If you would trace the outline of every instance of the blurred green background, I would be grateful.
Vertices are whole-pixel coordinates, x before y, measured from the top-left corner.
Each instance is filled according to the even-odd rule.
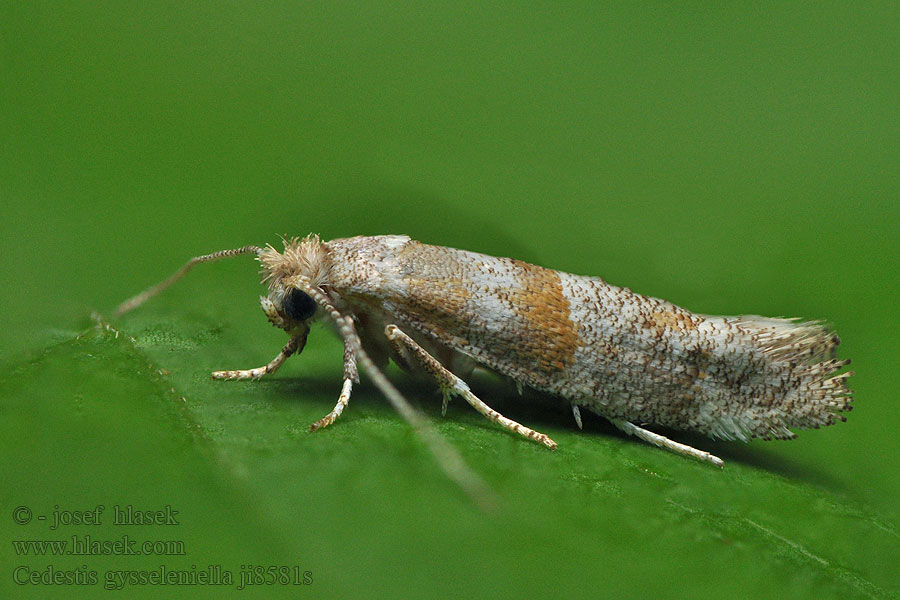
[[[890,598],[900,596],[900,412],[897,408],[900,193],[900,6],[895,3],[479,4],[456,3],[3,2],[0,14],[0,188],[4,206],[0,403],[1,597],[100,596],[106,571],[225,568],[235,574],[275,564],[312,572],[306,586],[125,586],[127,597],[303,594],[312,597],[454,596]],[[171,273],[192,255],[312,232],[328,237],[403,232],[423,241],[514,257],[571,272],[595,275],[703,313],[801,316],[832,321],[854,363],[857,400],[848,422],[786,442],[720,443],[688,435],[677,437],[725,458],[723,472],[627,439],[596,416],[578,433],[565,406],[485,376],[470,382],[493,407],[556,438],[556,454],[502,432],[459,401],[441,419],[439,394],[391,369],[390,375],[501,498],[495,513],[480,513],[442,474],[425,448],[366,381],[337,425],[313,435],[305,427],[331,409],[340,389],[341,346],[325,328],[314,330],[305,353],[267,381],[231,383],[210,381],[210,369],[256,367],[272,358],[286,339],[258,311],[256,265],[248,258],[200,268],[173,290],[106,328],[89,319],[93,310],[108,318],[118,302]],[[9,541],[70,538],[183,540],[186,553],[175,556],[22,556]],[[90,510],[105,505],[103,525],[16,524],[11,516],[18,505],[51,519],[53,510]],[[177,526],[123,527],[110,523],[113,505],[179,510]],[[41,575],[46,569],[98,571],[97,585],[17,585],[12,572],[21,565]]]

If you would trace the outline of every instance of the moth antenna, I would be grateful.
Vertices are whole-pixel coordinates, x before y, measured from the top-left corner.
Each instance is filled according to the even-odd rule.
[[[465,463],[457,451],[444,440],[431,426],[425,417],[410,404],[374,363],[364,350],[350,318],[342,315],[319,289],[313,286],[304,278],[296,277],[294,281],[321,306],[325,309],[338,328],[339,333],[345,344],[349,347],[378,389],[384,394],[395,409],[424,441],[440,466],[451,479],[455,482],[480,506],[486,510],[492,509],[495,503],[492,492],[487,486]]]
[[[224,250],[205,255],[192,258],[180,269],[168,278],[148,289],[130,298],[119,305],[114,313],[117,317],[139,306],[148,300],[166,289],[183,277],[197,264],[204,262],[210,262],[245,254],[261,254],[263,249],[254,245],[248,245],[240,248]]]

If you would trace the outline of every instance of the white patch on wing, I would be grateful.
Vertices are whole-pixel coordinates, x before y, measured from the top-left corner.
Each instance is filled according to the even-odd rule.
[[[478,255],[467,266],[475,292],[467,303],[473,320],[483,328],[488,330],[497,328],[508,324],[511,319],[515,318],[515,312],[510,301],[503,297],[506,290],[519,289],[522,285],[513,266],[510,262],[493,257]]]
[[[388,250],[394,250],[403,246],[410,241],[410,237],[406,235],[385,235],[378,238]]]

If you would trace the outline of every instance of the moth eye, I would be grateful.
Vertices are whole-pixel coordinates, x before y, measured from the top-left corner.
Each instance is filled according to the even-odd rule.
[[[283,310],[286,316],[292,320],[297,321],[304,321],[313,316],[317,308],[315,301],[306,293],[297,289],[291,289],[285,296],[283,302]]]

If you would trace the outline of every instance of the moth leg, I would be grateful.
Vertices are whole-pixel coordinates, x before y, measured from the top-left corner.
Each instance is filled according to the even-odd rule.
[[[305,345],[306,341],[306,334],[301,335],[292,336],[288,342],[282,349],[278,356],[264,366],[252,369],[238,370],[214,371],[211,378],[217,379],[230,380],[259,379],[264,375],[274,373],[285,361],[289,357],[295,353],[300,353]]]
[[[340,416],[348,404],[351,394],[353,382],[359,382],[358,370],[355,357],[350,347],[345,345],[344,356],[344,369],[342,390],[336,405],[327,415],[310,425],[310,432],[315,431],[331,424]]]
[[[449,403],[451,394],[446,390],[442,390],[442,403],[441,416],[445,418]]]
[[[505,417],[491,408],[471,392],[467,384],[446,368],[435,358],[395,325],[388,325],[385,329],[385,335],[395,350],[403,356],[413,358],[430,374],[436,379],[445,395],[454,394],[461,396],[474,408],[488,419],[506,428],[527,438],[541,443],[551,449],[556,449],[557,445],[553,440],[546,435],[535,431]]]
[[[583,429],[583,424],[582,420],[579,406],[576,404],[572,404],[571,407],[572,407],[573,415],[579,430]]]
[[[684,456],[692,457],[700,460],[709,462],[718,467],[723,467],[724,463],[721,459],[709,453],[672,440],[661,435],[639,427],[625,420],[613,419],[609,419],[614,425],[629,435],[633,435],[647,442],[656,446]]]

